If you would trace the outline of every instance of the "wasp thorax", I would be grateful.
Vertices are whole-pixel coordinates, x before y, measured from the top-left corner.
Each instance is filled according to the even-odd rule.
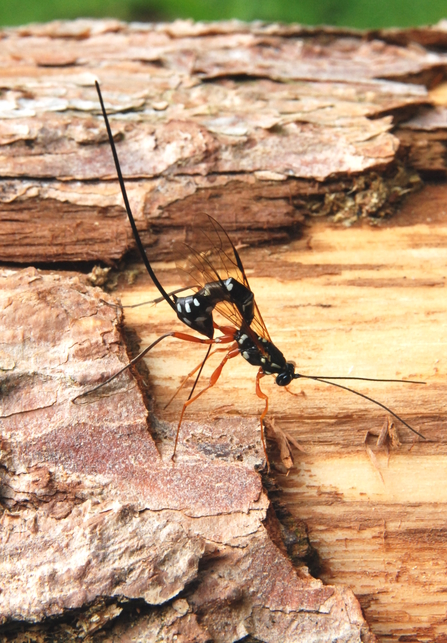
[[[182,297],[173,296],[175,303],[178,318],[184,323],[194,330],[211,338],[213,338],[214,333],[212,312],[213,308],[210,304],[208,298],[198,293],[194,295]]]
[[[274,344],[265,338],[258,336],[256,340],[240,330],[234,337],[238,343],[242,357],[248,361],[251,365],[260,366],[264,374],[268,375],[277,374],[276,383],[280,386],[285,386],[289,384],[294,377],[295,365],[290,362],[286,362],[284,355]]]

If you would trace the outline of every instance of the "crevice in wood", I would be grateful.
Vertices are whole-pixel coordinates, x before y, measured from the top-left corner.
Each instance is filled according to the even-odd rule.
[[[301,640],[374,640],[354,597],[343,585],[354,587],[372,630],[386,642],[411,637],[441,639],[446,631],[442,616],[444,499],[445,299],[446,158],[445,27],[364,34],[348,30],[236,23],[147,25],[85,20],[4,30],[0,55],[1,104],[0,109],[0,256],[5,262],[57,266],[57,273],[10,269],[2,271],[0,331],[2,526],[4,552],[0,606],[4,623],[0,635],[5,641],[80,638],[106,643],[131,635],[169,641],[179,630],[188,641],[268,640],[267,624],[282,642],[298,626]],[[384,423],[383,411],[314,383],[295,382],[294,398],[266,385],[277,426],[305,446],[289,476],[275,472],[281,495],[255,472],[263,465],[253,374],[241,363],[232,365],[216,388],[195,404],[182,429],[178,468],[169,461],[181,399],[164,411],[164,405],[199,353],[174,344],[158,347],[136,374],[126,373],[104,397],[76,409],[69,402],[75,394],[114,373],[138,347],[178,323],[164,307],[126,311],[124,332],[119,334],[117,311],[100,302],[111,297],[90,284],[106,286],[129,304],[157,296],[133,254],[133,242],[119,193],[93,86],[95,76],[101,81],[138,226],[164,283],[176,285],[171,246],[190,216],[204,208],[217,217],[242,249],[256,297],[275,342],[304,372],[425,378],[424,390],[370,384],[366,390],[410,419],[429,439],[423,444],[401,430],[401,446],[369,454],[364,443],[366,431],[377,432]],[[48,551],[68,576],[42,581],[54,594],[50,600],[33,579],[48,572]],[[96,262],[103,263],[88,277],[67,272],[75,267],[89,272]],[[302,561],[329,584],[325,586],[307,573]],[[18,560],[12,579],[5,560]]]

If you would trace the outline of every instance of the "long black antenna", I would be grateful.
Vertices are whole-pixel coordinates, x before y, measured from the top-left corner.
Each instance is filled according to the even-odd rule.
[[[357,380],[361,381],[382,382],[406,383],[413,384],[427,384],[423,381],[418,381],[398,379],[369,378],[365,377],[347,376],[309,376],[300,374],[296,374],[295,380],[301,377],[322,379],[323,380]]]
[[[145,250],[138,232],[128,199],[127,194],[113,137],[103,100],[98,80],[95,83],[107,131],[110,145],[112,152],[125,207],[128,217],[139,252],[147,270],[155,285],[163,297],[169,304],[177,314],[176,305],[162,286],[156,276],[147,257]]]
[[[380,402],[360,392],[348,387],[344,386],[340,384],[328,381],[319,377],[296,374],[296,377],[293,379],[304,378],[309,379],[331,385],[344,390],[348,391],[369,401],[389,412],[393,417],[399,421],[411,431],[417,435],[425,440],[426,438],[420,433],[414,429],[404,420],[389,408]]]

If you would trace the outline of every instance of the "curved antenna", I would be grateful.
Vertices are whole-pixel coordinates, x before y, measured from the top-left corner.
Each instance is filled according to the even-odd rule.
[[[419,381],[396,379],[389,379],[373,378],[349,376],[335,376],[337,377],[329,376],[309,376],[300,374],[296,374],[295,380],[301,377],[322,379],[325,380],[357,380],[361,381],[384,382],[404,383],[417,384],[428,384],[423,381]]]
[[[323,379],[319,377],[296,374],[298,376],[293,379],[304,378],[309,379],[327,384],[348,391],[373,403],[390,413],[393,417],[399,421],[411,431],[417,435],[425,440],[426,438],[420,433],[414,429],[404,420],[389,408],[380,402],[366,395],[348,387]]]
[[[103,100],[98,81],[94,81],[101,106],[101,108],[107,131],[109,142],[112,152],[116,169],[125,207],[137,246],[147,271],[161,294],[177,314],[177,310],[175,304],[158,280],[152,268],[147,256],[136,226],[136,224],[130,207],[116,149],[114,142],[112,133]]]
[[[170,332],[163,335],[158,338],[150,345],[142,351],[126,365],[118,371],[112,376],[103,382],[88,390],[81,393],[72,399],[71,401],[73,404],[77,404],[76,400],[88,395],[102,388],[108,384],[116,378],[122,373],[127,370],[132,366],[142,359],[149,351],[165,338],[174,336],[176,334],[174,332]]]
[[[165,299],[164,296],[156,298],[153,300],[146,301],[131,305],[113,304],[102,299],[100,299],[100,302],[111,307],[115,308],[124,309],[128,309],[135,308],[150,304],[155,305],[161,302]],[[168,293],[168,297],[174,295],[180,292],[183,292],[191,289],[191,287],[180,287],[177,289]]]

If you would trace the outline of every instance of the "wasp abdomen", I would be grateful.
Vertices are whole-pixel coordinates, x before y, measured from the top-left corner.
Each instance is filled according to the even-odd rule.
[[[230,276],[227,280],[207,283],[203,288],[193,295],[182,297],[174,297],[178,318],[192,329],[212,339],[214,333],[212,313],[216,305],[223,301],[228,301],[236,306],[245,322],[250,325],[254,315],[254,295],[248,288]]]

